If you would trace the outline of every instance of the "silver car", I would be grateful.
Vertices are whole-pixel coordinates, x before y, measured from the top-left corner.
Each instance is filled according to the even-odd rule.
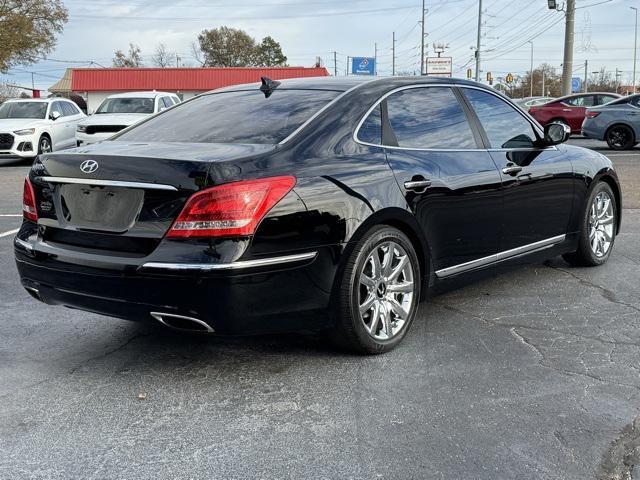
[[[616,150],[624,150],[633,148],[640,140],[640,94],[636,94],[619,99],[606,104],[588,109],[582,127],[582,135],[588,138],[606,141],[610,148]]]

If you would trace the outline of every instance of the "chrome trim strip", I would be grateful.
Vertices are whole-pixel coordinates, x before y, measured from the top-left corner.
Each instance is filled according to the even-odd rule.
[[[15,238],[15,244],[23,248],[28,251],[33,251],[34,249],[33,245],[25,241],[18,238]]]
[[[150,262],[143,264],[141,268],[146,269],[181,271],[221,271],[242,269],[296,262],[315,259],[317,256],[317,252],[308,252],[310,253],[299,254],[277,257],[253,260],[242,261],[230,263],[210,264],[203,263],[199,264],[164,263],[160,262]]]
[[[371,112],[384,100],[389,96],[400,91],[409,89],[434,87],[465,88],[479,90],[490,94],[497,97],[515,109],[521,116],[527,120],[535,131],[543,138],[544,134],[543,130],[536,124],[514,103],[500,95],[487,89],[464,84],[452,83],[438,83],[426,84],[416,84],[399,87],[386,93],[377,100],[367,111],[358,123],[355,129],[352,137],[355,142],[362,145],[396,150],[415,151],[454,152],[493,151],[533,151],[549,149],[557,150],[554,146],[537,149],[536,148],[508,149],[495,148],[485,149],[480,148],[470,149],[457,149],[415,148],[390,146],[379,144],[373,144],[359,140],[357,136],[362,125]]]
[[[567,238],[564,234],[522,246],[485,257],[442,269],[435,272],[438,278],[444,278],[500,262],[517,257],[522,255],[531,253],[551,247],[562,242]]]
[[[278,143],[278,145],[283,145],[290,141],[294,137],[301,131],[328,109],[338,102],[345,96],[363,85],[368,84],[377,80],[373,79],[372,80],[359,83],[348,89],[344,91],[337,96],[331,101],[325,105],[295,130],[290,134]]]
[[[166,323],[163,317],[167,317],[187,320],[195,323],[204,327],[207,333],[215,333],[214,329],[210,325],[203,321],[195,318],[181,315],[167,313],[157,312],[150,312],[150,315],[155,319],[167,327],[175,330],[186,331],[194,331],[190,329],[176,327]]]
[[[35,178],[49,183],[72,184],[77,184],[97,186],[107,186],[118,187],[135,188],[153,190],[178,191],[176,187],[168,185],[152,183],[136,182],[122,181],[108,180],[90,179],[78,178],[62,177],[40,176]]]

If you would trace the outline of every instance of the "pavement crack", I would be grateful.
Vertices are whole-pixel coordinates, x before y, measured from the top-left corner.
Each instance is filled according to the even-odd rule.
[[[139,333],[134,335],[117,347],[113,349],[101,354],[87,359],[83,361],[83,365],[87,363],[105,358],[124,349],[135,340],[139,338],[147,336],[148,335],[140,334]],[[67,373],[73,374],[83,366],[79,364],[79,366],[73,368]]]
[[[545,262],[547,267],[570,276],[577,280],[581,284],[585,286],[597,289],[599,291],[603,298],[612,303],[626,307],[640,313],[640,308],[618,299],[615,293],[603,286],[582,278],[572,272]]]

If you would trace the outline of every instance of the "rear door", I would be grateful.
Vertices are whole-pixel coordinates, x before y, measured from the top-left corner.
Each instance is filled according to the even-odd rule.
[[[409,206],[423,230],[429,243],[436,274],[443,277],[492,262],[499,243],[502,200],[500,185],[501,180],[495,164],[487,151],[483,149],[477,129],[470,124],[457,91],[449,86],[413,86],[398,90],[386,97],[379,106],[383,127],[383,140],[388,160]]]
[[[566,234],[572,209],[573,195],[573,169],[568,156],[555,147],[540,147],[537,141],[542,132],[537,133],[532,124],[521,112],[496,94],[473,88],[462,88],[464,95],[480,123],[485,141],[490,147],[489,151],[500,171],[504,192],[504,201],[500,252],[506,252],[517,248],[528,247],[538,242],[553,242],[555,238]]]
[[[564,118],[566,119],[571,128],[572,132],[580,132],[586,113],[586,109],[597,105],[597,95],[587,94],[565,100],[566,107],[563,107]]]

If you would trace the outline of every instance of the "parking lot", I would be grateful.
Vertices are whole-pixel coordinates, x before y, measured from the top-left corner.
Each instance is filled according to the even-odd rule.
[[[572,268],[561,259],[485,274],[478,282],[459,284],[423,304],[411,333],[400,347],[386,355],[371,357],[352,356],[327,347],[320,338],[296,335],[242,338],[207,338],[169,333],[152,324],[133,323],[37,303],[20,286],[13,259],[12,230],[19,228],[22,185],[27,165],[0,164],[0,299],[3,314],[0,331],[0,478],[238,478],[541,479],[640,479],[640,151],[612,152],[602,143],[577,138],[572,143],[603,150],[615,162],[623,187],[623,226],[610,261],[599,269]],[[622,476],[638,464],[631,477]]]

